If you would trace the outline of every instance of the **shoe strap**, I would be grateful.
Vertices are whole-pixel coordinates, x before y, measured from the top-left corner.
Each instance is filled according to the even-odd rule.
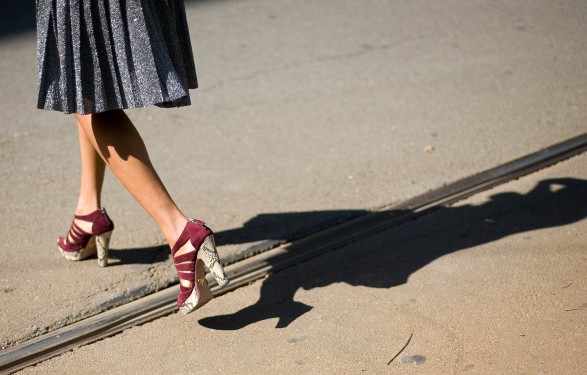
[[[103,212],[100,210],[98,210],[86,215],[74,215],[74,218],[80,220],[84,221],[93,222],[95,218],[101,214]]]
[[[83,221],[92,223],[92,233],[87,234],[97,234],[105,232],[114,229],[114,225],[103,207],[89,214],[85,215],[74,215],[73,225],[75,225],[75,220]]]
[[[104,208],[103,208],[86,215],[74,215],[74,220],[73,220],[68,234],[60,239],[60,242],[64,251],[78,251],[86,246],[93,235],[101,234],[113,230],[114,226],[107,214]],[[85,232],[76,222],[76,220],[88,222],[92,223],[92,227],[91,232]]]
[[[197,252],[203,240],[209,235],[213,232],[207,227],[203,221],[198,220],[190,218],[172,249],[171,248],[171,253],[175,260],[175,253],[182,247],[183,247],[188,240],[192,243]],[[177,257],[179,259],[184,255],[192,253],[190,252]],[[182,260],[181,263],[188,260]]]
[[[69,234],[67,238],[71,238],[72,242],[70,243],[83,247],[85,247],[88,241],[91,236],[91,233],[88,233],[84,231],[74,222],[73,222],[70,228]]]
[[[177,241],[171,250],[171,252],[176,270],[177,270],[179,279],[187,281],[191,283],[193,287],[185,287],[180,283],[180,292],[176,300],[179,307],[190,295],[195,285],[195,263],[197,255],[202,243],[206,237],[213,232],[205,226],[205,223],[199,220],[190,219],[184,228]],[[174,255],[189,241],[194,248],[193,250],[181,255]]]

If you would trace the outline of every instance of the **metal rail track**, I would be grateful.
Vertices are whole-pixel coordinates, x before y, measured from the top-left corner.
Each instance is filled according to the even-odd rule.
[[[554,164],[560,161],[587,151],[587,133],[579,136],[488,170],[463,179],[400,203],[388,206],[290,243],[283,244],[275,248],[227,266],[225,269],[232,283],[220,290],[213,280],[209,280],[215,297],[249,284],[262,277],[386,230],[470,196]],[[28,341],[0,352],[0,373],[11,373],[38,363],[67,351],[114,335],[128,328],[148,322],[177,311],[175,300],[178,290],[176,286],[113,309]]]

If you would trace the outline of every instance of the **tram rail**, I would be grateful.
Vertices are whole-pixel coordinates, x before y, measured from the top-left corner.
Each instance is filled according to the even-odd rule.
[[[587,133],[581,135],[482,172],[465,178],[405,201],[387,206],[292,242],[282,244],[276,247],[226,266],[225,270],[232,283],[220,290],[214,280],[209,280],[213,294],[216,297],[247,285],[263,277],[299,263],[394,227],[496,186],[537,171],[587,151]],[[153,294],[78,322],[4,350],[0,354],[0,373],[11,373],[33,365],[75,348],[92,343],[119,333],[128,328],[146,323],[175,312],[177,309],[175,301],[178,290],[178,285]]]

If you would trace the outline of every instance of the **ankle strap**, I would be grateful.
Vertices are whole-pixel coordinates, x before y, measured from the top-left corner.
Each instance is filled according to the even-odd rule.
[[[84,221],[91,221],[93,222],[96,217],[106,215],[106,212],[104,208],[101,208],[89,214],[85,215],[74,215],[75,219],[81,220]]]

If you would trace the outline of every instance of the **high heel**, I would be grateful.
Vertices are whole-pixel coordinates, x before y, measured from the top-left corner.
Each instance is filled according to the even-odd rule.
[[[216,249],[212,230],[206,226],[204,222],[198,220],[190,219],[171,251],[180,282],[180,292],[177,298],[177,304],[179,309],[183,314],[187,314],[199,308],[211,300],[213,296],[205,276],[205,266],[210,270],[220,287],[226,286],[229,282],[220,263]],[[180,255],[175,254],[189,241],[194,249]]]
[[[99,266],[105,267],[108,263],[108,259],[109,245],[114,225],[108,216],[104,208],[103,208],[86,215],[75,215],[70,229],[68,235],[58,238],[57,243],[59,252],[68,260],[79,261],[97,253]],[[83,221],[92,223],[91,232],[89,233],[81,229],[79,225],[79,221]]]

